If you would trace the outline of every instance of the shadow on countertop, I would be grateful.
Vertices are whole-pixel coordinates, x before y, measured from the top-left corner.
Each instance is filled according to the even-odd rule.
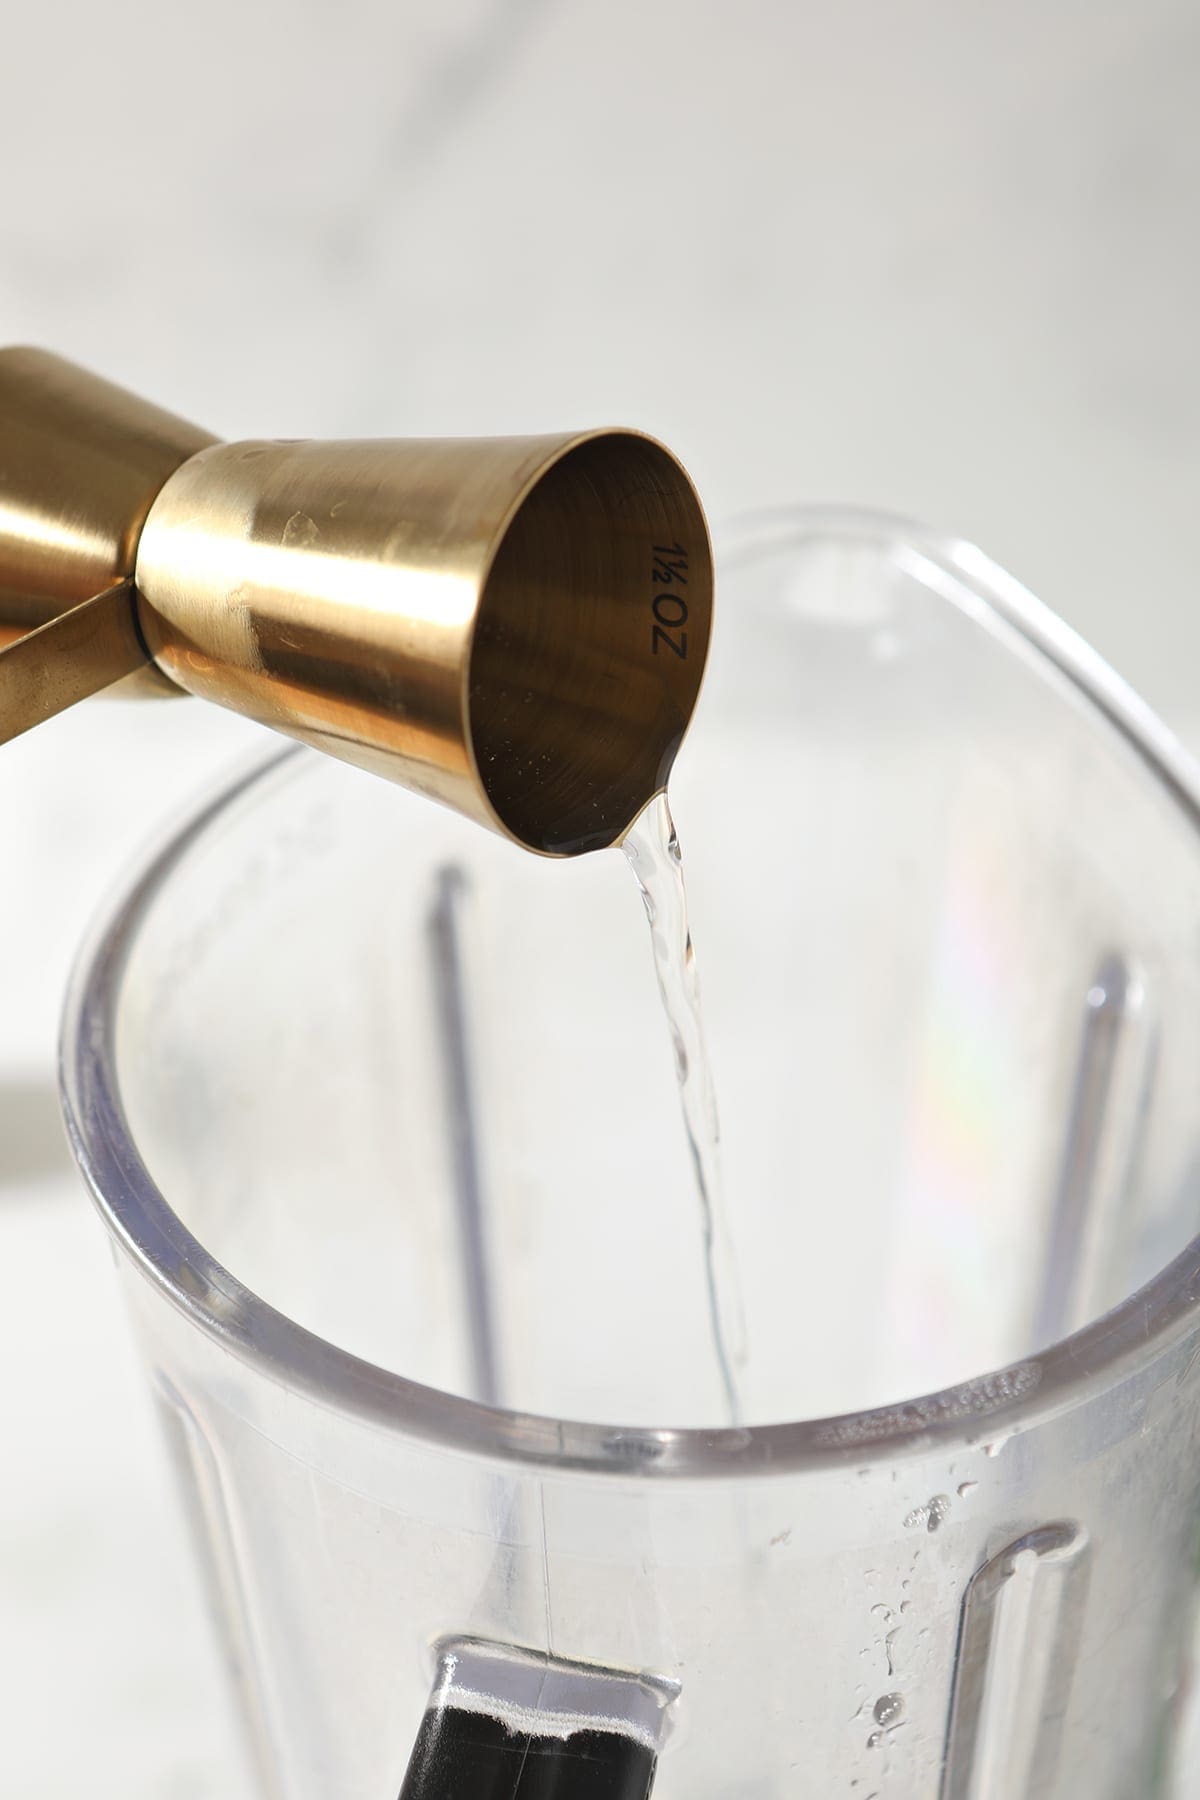
[[[57,1093],[52,1080],[17,1076],[0,1079],[0,1204],[28,1190],[29,1186],[70,1173],[73,1164],[64,1129]]]

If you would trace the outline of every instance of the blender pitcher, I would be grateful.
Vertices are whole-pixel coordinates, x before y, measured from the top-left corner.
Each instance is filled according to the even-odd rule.
[[[153,856],[84,952],[67,1009],[62,1076],[71,1142],[103,1215],[195,1530],[264,1793],[287,1800],[588,1799],[1107,1800],[1185,1792],[1198,1518],[1200,1303],[1195,1075],[1200,1047],[1200,784],[1189,760],[1101,663],[1021,589],[971,548],[870,516],[794,513],[759,519],[726,543],[710,681],[670,788],[683,840],[722,1120],[724,1175],[746,1334],[740,1421],[728,1420],[705,1300],[705,1249],[637,893],[616,855],[551,862],[307,750],[286,751],[228,785]]]

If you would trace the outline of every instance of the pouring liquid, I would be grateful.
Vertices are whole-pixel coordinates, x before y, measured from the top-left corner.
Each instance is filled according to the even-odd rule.
[[[743,1414],[738,1375],[745,1359],[744,1310],[720,1178],[719,1128],[713,1072],[705,1038],[694,949],[690,932],[681,851],[666,792],[656,795],[631,826],[620,844],[640,891],[649,924],[656,975],[672,1046],[684,1128],[693,1168],[703,1241],[711,1343],[730,1424],[739,1425]]]

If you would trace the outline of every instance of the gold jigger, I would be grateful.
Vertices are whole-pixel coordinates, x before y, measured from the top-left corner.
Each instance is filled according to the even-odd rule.
[[[541,854],[568,855],[615,843],[665,781],[697,698],[708,645],[713,585],[711,550],[701,504],[684,470],[660,443],[630,430],[522,438],[226,444],[45,351],[0,350],[0,644],[0,741],[138,669],[436,798]]]

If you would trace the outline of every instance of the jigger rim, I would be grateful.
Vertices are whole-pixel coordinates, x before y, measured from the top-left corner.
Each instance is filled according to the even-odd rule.
[[[190,1321],[232,1353],[288,1386],[389,1432],[464,1453],[548,1470],[630,1478],[732,1480],[837,1467],[878,1465],[956,1443],[965,1448],[1004,1440],[1054,1417],[1116,1384],[1200,1330],[1200,1235],[1113,1309],[1040,1353],[941,1390],[893,1404],[822,1418],[725,1428],[649,1428],[564,1420],[486,1405],[397,1375],[334,1345],[259,1298],[211,1255],[175,1214],[142,1161],[122,1104],[114,1034],[124,972],[143,920],[166,880],[230,807],[306,750],[294,745],[274,750],[199,806],[142,867],[98,922],[76,960],[65,1006],[60,1049],[61,1099],[72,1150],[107,1226],[135,1267]],[[1200,840],[1200,764],[1100,656],[1031,593],[967,541],[936,535],[897,517],[850,508],[790,508],[745,516],[719,541],[724,565],[833,532],[910,557],[926,584],[968,584],[981,621],[1057,671],[1130,747]]]

